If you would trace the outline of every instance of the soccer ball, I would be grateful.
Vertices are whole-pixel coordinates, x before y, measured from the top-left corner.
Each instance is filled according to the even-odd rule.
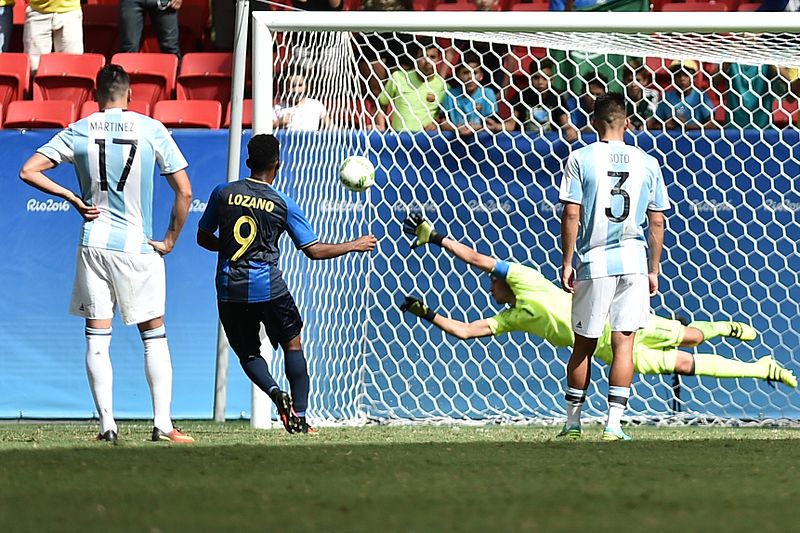
[[[350,156],[343,161],[339,168],[339,178],[342,185],[349,190],[356,192],[363,192],[375,183],[375,169],[372,163],[367,158],[360,156]]]

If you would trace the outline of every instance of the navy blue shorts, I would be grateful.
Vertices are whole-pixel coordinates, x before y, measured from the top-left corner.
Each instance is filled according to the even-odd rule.
[[[231,347],[240,358],[260,353],[261,344],[260,333],[260,324],[264,325],[268,338],[274,348],[300,335],[303,325],[299,312],[291,295],[287,292],[285,295],[269,301],[256,303],[218,302],[219,316]]]

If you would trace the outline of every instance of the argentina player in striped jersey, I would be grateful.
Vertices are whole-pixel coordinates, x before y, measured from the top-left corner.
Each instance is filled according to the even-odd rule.
[[[212,192],[205,211],[198,224],[197,243],[204,248],[218,252],[216,282],[219,316],[230,344],[248,378],[269,396],[275,404],[285,429],[290,433],[315,433],[306,421],[309,387],[309,376],[301,342],[302,319],[279,269],[279,238],[284,232],[288,233],[296,248],[313,260],[329,259],[353,252],[371,252],[378,241],[371,234],[354,240],[336,244],[321,243],[312,227],[294,200],[272,186],[280,165],[278,140],[272,135],[261,134],[253,136],[248,143],[247,167],[251,170],[251,177],[217,186]],[[260,328],[262,323],[273,347],[281,346],[284,356],[285,372],[290,385],[291,396],[279,388],[261,354]]]
[[[613,357],[609,374],[609,410],[603,440],[631,440],[621,429],[620,420],[629,397],[634,370],[633,353],[636,331],[647,326],[649,318],[649,297],[657,293],[664,231],[664,212],[671,207],[658,161],[637,147],[626,145],[623,138],[629,125],[623,94],[607,93],[596,100],[592,122],[599,135],[599,141],[572,152],[566,164],[560,190],[560,200],[564,205],[561,229],[562,253],[562,285],[565,291],[574,294],[572,305],[572,326],[575,337],[572,354],[567,369],[567,421],[560,435],[569,438],[580,437],[580,413],[591,377],[591,358],[608,320],[610,326]],[[573,268],[573,257],[577,247],[577,269]],[[643,228],[647,223],[650,237],[645,239]]]
[[[190,443],[194,440],[173,426],[170,414],[172,391],[172,369],[163,318],[166,298],[164,256],[172,250],[186,219],[192,198],[191,187],[186,170],[188,164],[162,123],[126,109],[130,95],[130,78],[119,65],[107,65],[97,74],[96,93],[100,111],[74,123],[54,137],[26,162],[19,175],[22,180],[39,190],[66,199],[84,218],[81,234],[70,312],[86,319],[86,367],[100,422],[98,439],[117,443],[118,428],[113,415],[112,394],[113,373],[109,351],[112,321],[117,305],[125,325],[137,324],[144,346],[145,370],[151,393],[154,413],[152,440]],[[156,164],[175,193],[169,225],[163,240],[153,240],[152,229],[154,174]],[[49,178],[43,173],[63,162],[73,163],[81,190],[79,196]]]

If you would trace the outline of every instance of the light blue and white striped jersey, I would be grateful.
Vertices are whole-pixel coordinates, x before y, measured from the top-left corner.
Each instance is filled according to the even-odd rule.
[[[70,162],[75,166],[83,201],[100,209],[100,217],[83,225],[80,245],[134,253],[156,253],[146,241],[152,238],[152,214],[155,165],[158,164],[162,174],[171,174],[186,168],[188,164],[164,125],[158,121],[137,113],[116,108],[95,113],[71,125],[37,150],[55,163]]]
[[[656,159],[636,147],[627,145],[621,141],[599,141],[572,152],[567,162],[560,188],[560,200],[564,203],[573,203],[582,205],[579,231],[576,246],[578,261],[576,279],[582,280],[615,275],[648,272],[644,227],[648,210],[663,211],[670,209],[669,200],[661,171]]]

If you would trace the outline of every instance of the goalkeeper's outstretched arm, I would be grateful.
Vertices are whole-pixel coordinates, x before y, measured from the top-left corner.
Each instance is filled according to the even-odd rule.
[[[401,311],[410,313],[430,322],[435,326],[449,334],[454,336],[462,340],[490,336],[493,334],[487,319],[483,319],[468,323],[449,318],[438,314],[431,309],[420,300],[413,297],[407,296],[404,301],[400,306]]]
[[[445,249],[459,259],[487,273],[492,273],[497,263],[496,259],[482,254],[467,246],[436,231],[432,224],[417,213],[412,213],[404,220],[404,233],[417,237],[411,245],[412,249],[429,243],[438,245]]]

